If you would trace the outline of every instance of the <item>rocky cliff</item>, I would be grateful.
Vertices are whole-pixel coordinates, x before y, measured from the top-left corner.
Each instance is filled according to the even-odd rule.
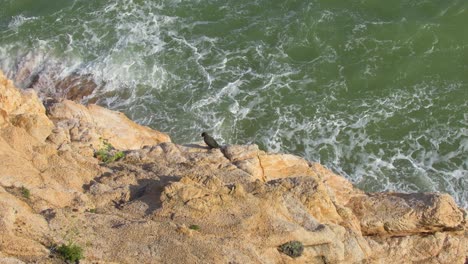
[[[68,100],[47,99],[42,104],[34,91],[18,89],[0,72],[0,263],[64,263],[58,249],[60,245],[77,245],[83,249],[82,263],[461,263],[465,263],[468,253],[466,214],[449,195],[437,193],[365,193],[355,188],[345,179],[320,165],[292,155],[266,153],[254,145],[242,146],[234,145],[219,149],[208,149],[202,144],[179,145],[172,143],[167,135],[133,123],[122,114],[93,105],[84,106]],[[295,256],[280,246],[296,240],[303,248]]]

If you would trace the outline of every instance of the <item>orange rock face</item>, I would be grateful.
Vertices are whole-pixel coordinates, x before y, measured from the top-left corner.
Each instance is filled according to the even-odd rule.
[[[255,145],[235,145],[213,150],[199,144],[179,145],[172,143],[167,135],[136,124],[122,114],[94,105],[84,106],[68,100],[47,101],[45,109],[33,91],[20,91],[0,73],[0,263],[64,263],[54,248],[72,242],[84,249],[84,263],[461,263],[465,263],[468,253],[466,214],[449,195],[436,193],[365,193],[355,188],[350,182],[319,164],[288,154],[272,154],[262,151]],[[278,251],[278,246],[293,240],[301,242],[305,249],[300,257],[292,258]],[[125,152],[120,158],[103,161],[94,157],[96,151],[112,151],[102,148],[105,141]]]
[[[30,89],[25,91],[21,91],[14,87],[12,81],[8,80],[0,71],[0,127],[8,123],[10,123],[16,127],[19,127],[24,129],[39,142],[43,142],[51,133],[53,126],[52,122],[47,117],[45,113],[45,109],[34,91]]]
[[[49,116],[55,123],[58,129],[62,129],[65,133],[70,135],[72,141],[79,142],[86,142],[93,145],[98,149],[104,139],[118,149],[138,149],[148,145],[153,145],[165,142],[171,142],[170,138],[165,134],[147,127],[139,125],[127,118],[124,114],[101,107],[93,104],[86,106],[68,100],[64,100],[51,105],[48,109]]]

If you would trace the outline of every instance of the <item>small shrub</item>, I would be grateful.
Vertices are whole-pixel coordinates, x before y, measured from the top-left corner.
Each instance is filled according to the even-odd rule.
[[[57,253],[66,261],[72,262],[73,263],[83,258],[83,249],[79,246],[72,243],[67,244],[69,245],[62,245],[56,249]]]
[[[97,158],[101,161],[105,162],[106,161],[109,159],[109,155],[108,151],[107,151],[103,149],[98,149],[100,150],[96,151],[95,156]]]
[[[189,229],[196,230],[196,231],[200,230],[200,226],[196,225],[191,225],[190,224]]]
[[[109,151],[115,148],[106,140],[103,140],[103,147],[100,149],[107,151]]]
[[[293,258],[296,258],[301,256],[303,252],[304,248],[303,244],[299,241],[292,241],[288,242],[279,246],[278,250],[283,253]]]
[[[105,163],[108,163],[113,162],[122,158],[125,157],[125,153],[121,151],[116,152],[114,147],[109,143],[107,141],[103,141],[103,145],[100,149],[95,152],[95,157],[99,159],[101,161]],[[112,152],[115,152],[115,154],[112,154]]]
[[[116,152],[114,155],[110,155],[112,156],[110,157],[108,162],[112,162],[120,159],[124,157],[125,156],[124,152],[120,151]]]
[[[24,198],[29,199],[30,197],[30,190],[23,186],[22,188],[21,186],[21,193]]]

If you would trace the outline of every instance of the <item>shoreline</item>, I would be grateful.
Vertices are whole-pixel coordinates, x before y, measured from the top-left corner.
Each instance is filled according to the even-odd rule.
[[[335,127],[330,123],[332,134],[317,132],[320,136],[313,136],[308,132],[304,136],[303,131],[295,136],[292,144],[301,148],[290,153],[302,157],[308,160],[322,160],[325,166],[346,177],[367,191],[382,191],[387,190],[408,192],[421,191],[446,192],[453,196],[457,203],[466,210],[468,205],[465,198],[466,193],[463,189],[463,152],[460,148],[463,137],[459,137],[459,128],[453,126],[455,133],[437,133],[432,135],[416,132],[417,136],[405,137],[398,141],[407,143],[398,146],[370,135],[369,142],[380,142],[367,144],[371,148],[360,151],[359,143],[355,137],[367,140],[367,135],[361,136],[359,131],[345,132],[341,139],[334,136],[349,129],[349,125]],[[24,88],[33,88],[43,100],[57,97],[92,104],[96,103],[106,108],[107,104],[103,98],[103,91],[107,89],[104,75],[97,78],[90,73],[81,74],[78,68],[68,68],[55,59],[48,61],[44,53],[26,52],[15,59],[22,62],[15,65],[15,70],[11,69],[8,74],[14,77],[14,82]],[[174,117],[173,121],[161,121],[161,127],[154,121],[147,121],[145,114],[137,114],[132,110],[123,110],[127,114],[131,116],[141,124],[148,125],[156,129],[162,128],[166,131],[171,131],[171,136],[175,141],[186,142],[197,141],[198,137],[192,135],[198,135],[201,130],[193,133],[194,127],[206,127],[207,123],[202,120],[204,115],[199,113],[191,116],[188,120],[184,115],[180,116],[175,112],[166,112],[166,104],[150,114],[149,120],[158,120],[158,114]],[[262,149],[279,150],[280,142],[290,141],[282,136],[275,137],[275,143],[270,145],[267,134],[268,127],[256,130],[259,134],[253,136]],[[449,151],[431,147],[427,142],[435,140],[435,146],[458,145],[458,150]],[[136,106],[120,96],[119,102],[123,102],[130,109]],[[327,122],[322,121],[317,123],[319,127],[328,127]],[[251,134],[241,137],[247,140],[253,138]],[[225,130],[213,129],[224,136]],[[233,142],[239,141],[239,136],[233,136]],[[287,143],[281,146],[287,148],[292,146]],[[383,151],[377,155],[379,145]],[[59,73],[68,72],[65,77]],[[452,143],[452,136],[458,138]],[[145,106],[153,106],[146,101]],[[122,110],[114,105],[114,110]],[[314,127],[315,122],[307,122]],[[176,121],[181,117],[184,121]],[[401,157],[399,149],[403,149]],[[231,138],[229,133],[225,138]],[[328,140],[332,143],[322,143]],[[420,139],[425,143],[419,144]],[[325,157],[321,156],[324,152]]]
[[[3,165],[0,169],[0,233],[4,239],[0,243],[0,260],[18,263],[34,261],[38,263],[60,263],[61,259],[53,246],[72,242],[84,248],[84,263],[185,263],[257,263],[263,261],[274,263],[370,263],[415,262],[464,263],[468,255],[468,236],[465,210],[457,206],[451,195],[436,193],[408,193],[388,192],[366,193],[356,188],[347,180],[321,165],[290,154],[272,154],[262,151],[255,145],[229,145],[222,151],[195,144],[179,145],[172,143],[168,135],[134,123],[123,114],[91,104],[85,106],[69,100],[55,100],[42,104],[33,90],[19,90],[0,71],[0,157]],[[301,241],[305,250],[296,259],[281,252],[277,249],[289,241]]]

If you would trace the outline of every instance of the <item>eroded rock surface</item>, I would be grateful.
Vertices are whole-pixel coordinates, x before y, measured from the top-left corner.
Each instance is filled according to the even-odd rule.
[[[45,109],[33,92],[18,90],[0,73],[0,263],[64,263],[54,251],[56,245],[72,242],[84,248],[85,258],[79,263],[461,263],[465,263],[468,252],[466,214],[448,195],[436,193],[365,193],[353,187],[351,183],[317,163],[312,163],[292,155],[266,153],[254,145],[235,145],[213,150],[199,144],[181,145],[172,143],[167,135],[136,124],[121,114],[96,106],[83,106],[67,100],[47,101]],[[278,251],[278,246],[290,241],[299,241],[305,246],[302,256],[294,259]],[[107,143],[126,154],[122,158],[104,162],[95,158],[97,150],[102,152]]]

